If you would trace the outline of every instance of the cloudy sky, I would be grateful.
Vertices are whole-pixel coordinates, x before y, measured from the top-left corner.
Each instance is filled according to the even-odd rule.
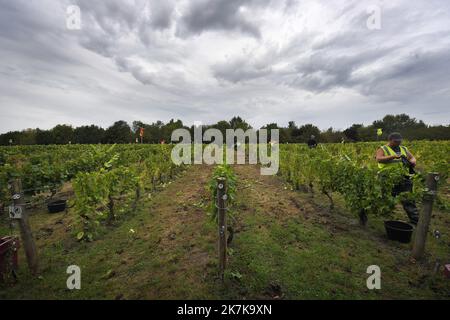
[[[209,123],[239,115],[256,127],[272,121],[284,126],[291,119],[299,124],[313,123],[324,129],[329,127],[344,128],[354,123],[370,123],[388,113],[406,113],[432,124],[450,124],[450,2],[446,0],[369,0],[326,1],[312,0],[166,0],[162,1],[130,0],[0,0],[0,132],[32,127],[49,128],[59,123],[78,125],[94,123],[105,127],[118,120],[151,122],[179,118],[188,124],[198,121]],[[71,5],[78,5],[81,13],[81,30],[73,29],[74,12],[66,9]]]

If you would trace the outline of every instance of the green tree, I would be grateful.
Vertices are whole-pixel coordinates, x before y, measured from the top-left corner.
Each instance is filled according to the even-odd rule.
[[[359,132],[363,126],[362,124],[353,124],[352,126],[343,131],[343,133],[348,140],[353,141],[360,141],[360,132]]]
[[[89,125],[91,126],[82,126],[75,128],[74,133],[74,143],[85,144],[95,144],[99,143],[104,139],[105,131],[103,128],[93,125]]]
[[[38,128],[37,130],[36,128],[36,144],[41,145],[48,145],[54,143],[53,140],[53,136],[51,131],[49,130],[42,130]]]
[[[231,129],[231,126],[229,122],[222,120],[213,125],[212,127],[217,129],[220,130],[220,131],[225,138],[226,135],[226,131],[227,129]]]
[[[385,133],[388,134],[395,131],[399,131],[399,132],[407,130],[408,131],[412,130],[416,130],[420,128],[426,128],[425,124],[422,120],[418,121],[414,118],[412,118],[406,114],[400,114],[398,115],[386,115],[382,120],[378,120],[373,122],[373,127],[378,128],[382,128]]]
[[[52,139],[52,143],[57,144],[67,144],[71,141],[73,141],[73,135],[74,131],[71,125],[58,125],[51,129]]]
[[[320,137],[320,129],[312,124],[307,124],[302,126],[298,129],[301,131],[301,134],[303,142],[306,142],[313,134],[318,140]]]
[[[171,119],[168,123],[163,126],[162,127],[162,136],[163,138],[166,142],[167,143],[171,141],[171,137],[172,133],[174,130],[184,128],[183,123],[181,120],[177,120]]]
[[[245,131],[252,128],[251,127],[246,121],[245,122],[242,118],[238,116],[232,118],[229,123],[230,123],[230,127],[235,130],[237,129],[241,129]]]
[[[336,143],[341,142],[344,135],[341,131],[337,130],[335,130],[331,127],[325,131],[321,132],[320,136],[320,140],[323,142],[328,143]]]
[[[104,138],[104,142],[109,143],[130,143],[132,140],[132,135],[133,135],[130,127],[127,122],[123,121],[116,121],[112,126],[108,127],[105,133]]]

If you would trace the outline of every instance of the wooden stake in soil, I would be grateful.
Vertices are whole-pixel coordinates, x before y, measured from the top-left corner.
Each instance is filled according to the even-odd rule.
[[[10,209],[11,213],[11,217],[17,218],[20,227],[21,237],[25,251],[26,256],[28,265],[31,272],[35,276],[38,272],[38,260],[36,246],[33,237],[31,229],[29,224],[28,215],[25,209],[25,203],[23,197],[22,184],[20,179],[14,179],[11,184],[12,197],[13,201],[13,205]]]
[[[216,201],[218,213],[219,242],[218,246],[219,252],[219,274],[222,280],[224,279],[224,273],[226,266],[227,255],[226,254],[227,250],[226,231],[227,230],[226,223],[226,190],[226,179],[222,178],[217,178],[217,197]]]
[[[437,189],[437,183],[439,179],[439,173],[428,173],[426,180],[426,186],[425,193],[423,201],[423,210],[422,214],[419,218],[419,221],[417,226],[413,249],[412,253],[412,257],[417,260],[422,258],[424,254],[425,248],[425,244],[428,232],[432,211],[433,202],[435,198]]]

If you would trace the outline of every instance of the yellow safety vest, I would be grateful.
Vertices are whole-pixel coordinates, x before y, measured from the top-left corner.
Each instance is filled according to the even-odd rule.
[[[379,169],[383,169],[394,166],[398,166],[402,167],[403,165],[402,160],[400,159],[393,159],[388,162],[382,163],[378,162],[378,165]],[[387,145],[385,145],[380,148],[383,150],[385,156],[390,156],[397,155],[397,154],[392,148]],[[407,148],[403,146],[400,146],[401,155],[407,157]]]

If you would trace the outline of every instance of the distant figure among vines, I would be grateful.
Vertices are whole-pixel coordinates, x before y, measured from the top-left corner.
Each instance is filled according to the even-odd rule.
[[[310,139],[307,142],[307,144],[310,149],[315,148],[316,148],[318,144],[314,135],[311,135]]]

